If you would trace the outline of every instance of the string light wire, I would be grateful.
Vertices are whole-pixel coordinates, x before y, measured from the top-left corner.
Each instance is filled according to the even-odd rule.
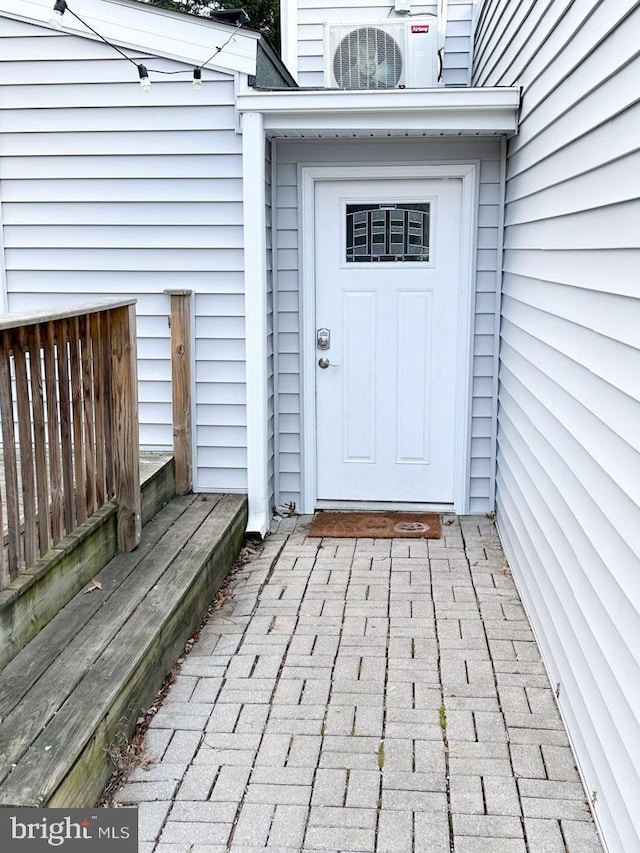
[[[180,74],[193,73],[194,79],[200,81],[202,69],[218,55],[229,44],[246,21],[239,22],[235,29],[223,44],[217,47],[213,54],[203,62],[193,67],[193,72],[189,70],[183,69],[171,71],[159,69],[149,68],[145,66],[141,66],[137,61],[128,55],[116,45],[112,43],[103,36],[95,29],[78,15],[65,3],[63,11],[67,12],[89,30],[103,42],[114,50],[135,67],[140,75],[140,68],[144,68],[146,72],[151,72],[155,74],[174,75]],[[64,12],[59,12],[60,18]],[[196,75],[197,70],[200,74]],[[148,81],[148,73],[146,78]]]

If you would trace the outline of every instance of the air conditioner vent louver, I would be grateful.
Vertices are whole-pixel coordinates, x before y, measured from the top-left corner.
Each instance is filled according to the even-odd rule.
[[[403,60],[402,51],[396,40],[387,32],[375,27],[360,27],[349,32],[338,44],[333,57],[333,73],[338,87],[346,89],[379,89],[394,88],[400,83],[403,72]]]

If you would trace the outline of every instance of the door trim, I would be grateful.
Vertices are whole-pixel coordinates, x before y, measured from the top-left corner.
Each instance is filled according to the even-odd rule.
[[[462,183],[458,317],[458,332],[459,342],[456,370],[454,475],[454,511],[459,514],[469,513],[472,367],[472,335],[474,314],[476,237],[479,162],[435,164],[426,163],[397,165],[337,166],[298,166],[300,248],[299,252],[301,337],[300,345],[301,413],[301,453],[302,457],[301,484],[302,513],[312,513],[316,507],[316,411],[315,400],[316,362],[315,333],[315,188],[318,181],[396,179],[460,179]]]

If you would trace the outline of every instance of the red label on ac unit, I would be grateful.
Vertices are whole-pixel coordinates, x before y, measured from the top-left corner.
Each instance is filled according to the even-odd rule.
[[[429,33],[430,24],[423,24],[419,25],[415,24],[416,25],[411,25],[411,33]]]

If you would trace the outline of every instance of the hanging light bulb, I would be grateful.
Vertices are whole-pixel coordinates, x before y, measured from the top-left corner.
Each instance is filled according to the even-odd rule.
[[[195,90],[200,90],[202,86],[202,69],[199,67],[195,67],[193,70],[193,78],[192,85]]]
[[[52,14],[48,21],[51,26],[58,30],[61,30],[63,25],[63,15],[67,8],[66,0],[55,0]]]
[[[140,81],[140,85],[145,92],[150,90],[151,86],[151,82],[149,78],[147,68],[142,63],[137,65]]]

